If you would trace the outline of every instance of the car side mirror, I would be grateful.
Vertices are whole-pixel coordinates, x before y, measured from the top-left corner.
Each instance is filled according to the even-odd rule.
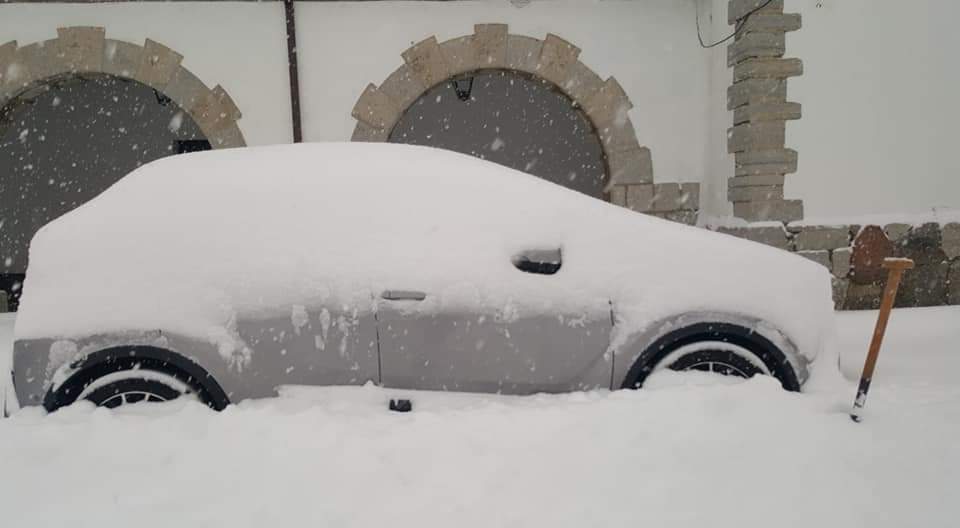
[[[512,263],[518,270],[530,273],[548,275],[552,275],[558,272],[562,265],[562,257],[560,248],[554,249],[535,249],[523,251],[513,256]]]

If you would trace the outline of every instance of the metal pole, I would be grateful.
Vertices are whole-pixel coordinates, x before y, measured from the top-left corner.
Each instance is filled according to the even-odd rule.
[[[861,422],[860,412],[864,407],[887,324],[903,272],[914,267],[914,263],[911,259],[893,258],[888,258],[883,261],[882,267],[889,270],[887,282],[882,297],[877,321],[868,353],[862,373],[857,393],[850,416],[854,422]]]
[[[293,142],[296,143],[302,142],[302,135],[300,101],[298,73],[297,44],[294,4],[294,0],[284,0],[284,7],[285,13],[289,76],[292,122]]]

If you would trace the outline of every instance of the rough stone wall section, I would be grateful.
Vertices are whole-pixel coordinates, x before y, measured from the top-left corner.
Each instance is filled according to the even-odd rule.
[[[634,106],[615,78],[603,79],[579,60],[580,48],[556,35],[549,34],[542,40],[526,36],[510,34],[506,24],[477,24],[472,34],[440,42],[432,35],[400,53],[404,63],[378,86],[371,83],[363,90],[352,111],[357,123],[352,136],[353,141],[385,142],[405,110],[434,85],[473,71],[494,69],[520,71],[552,83],[582,109],[592,124],[601,141],[607,166],[607,192],[611,202],[637,211],[688,224],[695,224],[699,207],[699,183],[654,184],[650,149],[639,144],[628,111]]]
[[[786,200],[783,193],[784,175],[797,172],[797,152],[785,147],[785,122],[801,118],[801,104],[787,101],[787,79],[803,74],[801,59],[785,58],[785,33],[801,28],[800,14],[783,14],[783,0],[774,0],[764,5],[767,0],[730,0],[728,7],[728,21],[740,31],[727,49],[727,65],[733,68],[733,83],[727,90],[727,108],[733,111],[733,125],[728,131],[727,144],[729,153],[735,154],[735,175],[728,180],[728,198],[733,204],[734,216],[750,221],[773,221],[789,222],[803,218],[803,206],[801,200]]]
[[[761,243],[792,252],[823,265],[832,275],[835,307],[839,309],[854,310],[878,308],[887,273],[880,266],[885,257],[904,257],[913,259],[917,266],[905,274],[896,303],[896,307],[912,307],[960,304],[960,222],[929,222],[921,224],[893,223],[883,225],[812,225],[768,223],[736,227],[714,227],[716,231]]]
[[[0,45],[0,108],[24,91],[53,78],[79,73],[99,73],[131,79],[151,87],[170,98],[192,117],[211,144],[212,148],[245,147],[245,141],[236,121],[242,117],[239,109],[227,92],[219,85],[211,89],[181,65],[183,56],[160,43],[147,39],[143,46],[105,37],[105,28],[80,26],[57,28],[57,38],[20,47],[15,40]]]

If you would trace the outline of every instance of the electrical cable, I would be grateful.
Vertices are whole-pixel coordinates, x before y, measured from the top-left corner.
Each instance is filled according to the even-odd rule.
[[[747,12],[739,21],[736,26],[734,32],[720,40],[709,45],[704,43],[701,33],[699,21],[699,9],[695,14],[697,33],[699,43],[702,48],[712,48],[727,41],[736,36],[741,32],[750,16],[770,4],[774,0],[766,0],[764,3]]]

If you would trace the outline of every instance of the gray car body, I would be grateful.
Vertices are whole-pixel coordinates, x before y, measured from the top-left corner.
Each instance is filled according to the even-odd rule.
[[[238,334],[254,351],[243,364],[225,360],[213,343],[167,332],[162,329],[90,336],[78,339],[27,339],[14,342],[13,374],[16,397],[21,406],[42,405],[46,396],[75,375],[84,358],[100,351],[147,347],[169,351],[198,364],[220,385],[230,402],[276,396],[279,387],[286,385],[360,385],[370,382],[389,388],[514,394],[553,393],[597,389],[616,389],[623,386],[631,366],[650,345],[668,332],[698,323],[729,323],[753,329],[779,347],[802,381],[807,378],[807,362],[786,336],[756,318],[721,312],[699,312],[680,314],[648,325],[619,348],[610,347],[617,314],[610,303],[583,307],[582,313],[512,319],[496,313],[473,312],[429,314],[418,311],[416,299],[377,299],[364,306],[335,309],[327,305],[305,309],[305,316],[240,320],[237,325]]]

